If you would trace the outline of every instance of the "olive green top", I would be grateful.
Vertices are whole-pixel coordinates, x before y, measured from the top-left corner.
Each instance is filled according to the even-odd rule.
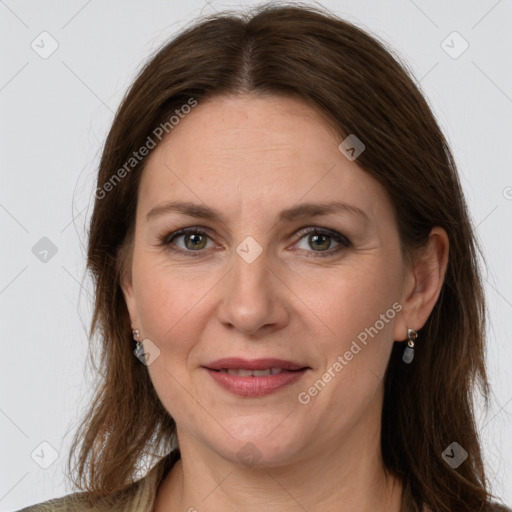
[[[143,512],[153,511],[157,491],[162,481],[176,461],[180,458],[180,451],[176,448],[167,456],[162,458],[144,477],[129,485],[121,492],[93,506],[89,504],[85,498],[86,492],[77,492],[36,504],[22,509],[17,512],[67,512],[71,511],[78,512],[84,511],[91,512]]]

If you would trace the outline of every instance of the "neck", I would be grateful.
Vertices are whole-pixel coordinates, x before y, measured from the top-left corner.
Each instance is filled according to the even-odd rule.
[[[192,511],[234,511],[259,512],[262,508],[269,512],[288,512],[300,510],[330,512],[368,512],[378,510],[390,512],[401,512],[402,485],[399,479],[387,473],[383,466],[380,447],[380,421],[362,421],[361,427],[352,429],[350,435],[345,437],[342,444],[337,439],[325,440],[308,448],[298,460],[292,464],[267,467],[245,467],[226,459],[185,434],[179,433],[181,456],[167,476],[159,489],[155,508],[157,512]]]

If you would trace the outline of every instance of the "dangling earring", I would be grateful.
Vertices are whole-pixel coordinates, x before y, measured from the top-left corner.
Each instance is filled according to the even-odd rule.
[[[408,336],[407,345],[404,350],[402,358],[405,363],[409,364],[413,361],[414,357],[414,348],[415,344],[414,341],[418,338],[418,333],[413,329],[408,329]]]
[[[144,348],[142,342],[140,341],[140,337],[139,330],[135,328],[132,332],[133,338],[136,342],[136,347],[134,351],[135,356],[140,359],[142,358],[140,357],[144,355]]]

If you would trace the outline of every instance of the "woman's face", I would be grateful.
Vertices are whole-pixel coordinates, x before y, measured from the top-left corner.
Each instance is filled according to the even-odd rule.
[[[258,97],[247,95],[238,97],[217,97],[198,104],[151,153],[140,183],[131,271],[122,284],[132,320],[140,332],[150,357],[147,368],[159,398],[176,423],[181,444],[185,439],[235,462],[253,461],[271,466],[308,457],[361,436],[379,436],[383,380],[393,341],[407,337],[401,302],[405,295],[405,272],[393,210],[383,187],[338,149],[339,143],[317,112],[299,100],[274,96]],[[248,370],[240,375],[218,369],[231,366]],[[277,368],[269,373],[242,375],[254,369]],[[271,358],[294,364],[294,372],[282,361],[256,361]],[[320,213],[330,202],[342,206]],[[182,208],[161,208],[178,201]],[[190,233],[171,235],[184,228],[190,228]],[[246,361],[219,361],[239,357]]]

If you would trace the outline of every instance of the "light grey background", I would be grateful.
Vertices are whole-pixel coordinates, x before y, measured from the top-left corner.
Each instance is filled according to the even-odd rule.
[[[62,471],[76,423],[89,396],[90,378],[86,373],[87,333],[91,311],[91,285],[84,276],[86,229],[93,199],[95,174],[102,145],[117,105],[143,61],[174,33],[200,14],[255,2],[153,1],[149,2],[81,0],[63,2],[0,0],[0,115],[1,173],[0,204],[1,246],[0,303],[2,347],[0,382],[0,510],[6,511],[68,493]],[[322,4],[388,42],[409,65],[431,105],[453,149],[472,216],[488,262],[485,281],[490,315],[488,365],[493,388],[490,413],[478,416],[493,492],[512,504],[512,390],[510,372],[512,364],[512,286],[511,259],[512,179],[511,168],[512,70],[509,62],[512,48],[512,1],[487,1],[326,1]],[[31,250],[45,236],[57,249],[56,255]],[[52,446],[59,456],[46,470],[36,463],[52,457]],[[452,32],[457,31],[470,47],[455,59],[465,42]],[[45,59],[40,54],[51,50],[54,43],[59,47]]]

